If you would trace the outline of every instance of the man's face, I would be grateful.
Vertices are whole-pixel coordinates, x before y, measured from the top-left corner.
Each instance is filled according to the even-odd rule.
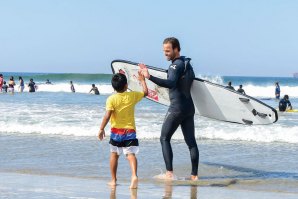
[[[172,46],[172,44],[170,43],[165,43],[164,45],[163,43],[163,48],[164,54],[166,58],[168,61],[173,60],[174,60],[175,56],[176,58],[177,53],[179,53],[177,48],[173,49]]]

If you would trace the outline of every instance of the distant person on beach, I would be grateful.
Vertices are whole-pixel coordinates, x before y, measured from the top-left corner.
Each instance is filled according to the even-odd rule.
[[[90,94],[93,90],[93,92],[95,95],[100,95],[100,93],[98,89],[95,85],[96,84],[92,84],[92,87],[90,91],[89,92]]]
[[[2,92],[2,88],[4,81],[3,76],[4,75],[0,74],[0,92]]]
[[[45,83],[46,84],[52,84],[49,80],[48,78]]]
[[[282,111],[283,112],[287,110],[292,110],[292,106],[290,101],[289,100],[289,96],[287,95],[285,95],[283,99],[280,100],[279,105],[279,111]]]
[[[14,79],[13,75],[12,77],[11,75],[8,85],[8,92],[14,93],[14,86],[16,85]]]
[[[35,83],[31,77],[29,84],[28,83],[29,91],[30,92],[35,92],[36,91],[36,87]]]
[[[239,84],[239,89],[236,91],[243,94],[246,94],[243,88],[242,87],[244,86],[240,85]]]
[[[98,136],[101,141],[105,136],[105,128],[109,120],[111,124],[110,147],[110,168],[112,180],[109,183],[110,186],[116,186],[117,176],[118,159],[122,152],[124,154],[129,162],[131,169],[132,174],[131,179],[131,183],[130,188],[133,189],[137,188],[138,183],[137,168],[137,159],[135,155],[139,152],[139,145],[138,140],[136,137],[136,130],[134,114],[135,105],[147,95],[148,91],[144,76],[140,72],[138,78],[143,88],[143,92],[127,92],[128,85],[126,76],[117,72],[112,78],[111,82],[113,87],[117,93],[112,95],[107,99],[106,104],[106,112],[101,124]]]
[[[232,90],[236,90],[235,89],[232,85],[232,82],[230,80],[228,83],[228,86],[224,87]]]
[[[72,81],[70,81],[71,88],[70,86],[71,92],[75,93],[75,89]]]
[[[275,85],[276,86],[275,89],[275,97],[276,99],[280,99],[280,87],[278,82],[276,82]]]
[[[23,92],[24,88],[24,81],[22,77],[19,77],[19,92]]]
[[[170,37],[164,40],[163,47],[164,54],[167,60],[172,62],[169,67],[167,73],[167,79],[158,78],[150,74],[147,67],[143,64],[139,64],[140,69],[145,77],[159,86],[169,88],[170,105],[162,126],[160,141],[161,142],[163,155],[166,167],[166,174],[160,177],[173,180],[175,177],[173,171],[173,153],[170,141],[173,135],[179,126],[181,127],[184,139],[189,149],[191,161],[191,173],[190,180],[198,180],[198,175],[199,153],[195,137],[194,119],[195,109],[191,95],[190,90],[195,75],[192,67],[190,63],[190,59],[180,55],[180,44],[178,38]],[[153,96],[150,95],[149,98]]]
[[[6,94],[8,87],[6,84],[6,81],[4,81],[3,84],[2,88],[2,92],[5,92]]]

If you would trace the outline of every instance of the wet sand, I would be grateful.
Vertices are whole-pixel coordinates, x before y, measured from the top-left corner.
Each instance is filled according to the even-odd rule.
[[[110,187],[107,185],[108,179],[96,179],[58,176],[47,175],[38,175],[14,173],[1,173],[0,182],[0,198],[99,198],[122,199],[129,198],[133,199],[140,198],[148,198],[152,199],[159,198],[188,198],[192,199],[199,198],[207,198],[211,199],[220,198],[242,198],[246,199],[255,198],[270,198],[274,199],[281,198],[297,198],[297,193],[288,193],[276,191],[253,190],[249,190],[244,187],[240,188],[235,184],[231,184],[226,186],[216,185],[209,185],[203,182],[198,183],[198,186],[187,184],[177,184],[163,181],[144,181],[140,180],[138,189],[133,190],[129,189],[130,181],[119,181],[117,187]],[[254,186],[260,186],[255,184]]]

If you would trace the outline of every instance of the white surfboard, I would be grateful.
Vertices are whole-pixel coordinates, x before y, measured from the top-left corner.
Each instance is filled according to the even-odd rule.
[[[262,102],[252,97],[237,92],[233,90],[228,89],[223,86],[202,79],[196,78],[195,79],[192,84],[191,93],[196,109],[196,113],[205,117],[222,121],[244,124],[271,124],[277,121],[278,119],[277,111],[273,108]],[[139,67],[137,63],[123,60],[114,60],[111,64],[113,73],[121,73],[125,74],[128,80],[128,89],[134,91],[142,91],[142,88],[138,80],[138,73]],[[149,80],[146,80],[149,92],[147,98],[151,100],[168,106],[170,104],[169,95],[169,90],[159,86]],[[156,67],[147,66],[150,74],[156,77],[167,79],[167,71]]]

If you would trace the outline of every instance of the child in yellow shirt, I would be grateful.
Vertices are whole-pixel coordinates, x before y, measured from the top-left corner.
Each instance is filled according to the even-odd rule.
[[[98,136],[101,141],[105,137],[105,133],[104,129],[110,119],[111,124],[110,147],[110,168],[112,180],[108,184],[112,186],[116,186],[117,176],[116,178],[117,173],[118,159],[122,152],[126,156],[132,171],[131,182],[130,188],[133,189],[137,188],[138,181],[137,172],[137,160],[135,154],[137,154],[139,150],[138,144],[138,140],[136,137],[136,129],[134,115],[134,111],[135,105],[144,97],[148,95],[148,91],[144,76],[140,72],[138,78],[143,88],[143,92],[127,92],[128,85],[126,76],[120,73],[116,73],[112,78],[111,82],[113,87],[117,93],[114,94],[109,97],[106,102],[106,112],[101,124]]]

